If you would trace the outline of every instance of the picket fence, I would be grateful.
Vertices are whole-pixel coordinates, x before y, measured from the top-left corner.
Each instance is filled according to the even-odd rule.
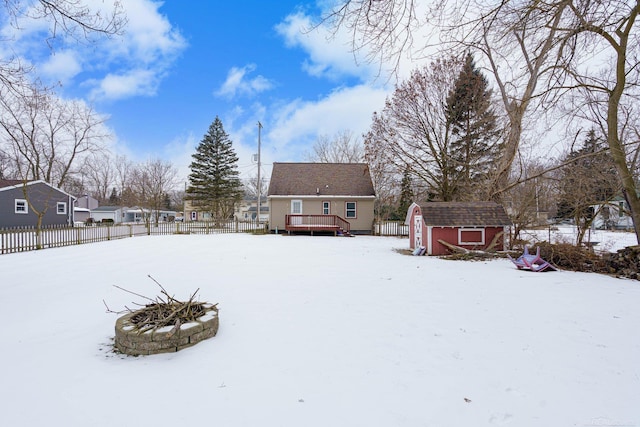
[[[34,228],[11,229],[0,229],[0,254],[6,254],[50,248],[99,242],[141,236],[181,234],[257,233],[268,233],[268,224],[263,222],[230,220],[228,221],[193,222],[170,222],[154,224],[137,223],[125,224],[66,227],[47,227],[42,229],[39,238]],[[375,236],[393,236],[404,237],[408,235],[408,227],[401,222],[384,221],[375,223],[372,231]]]

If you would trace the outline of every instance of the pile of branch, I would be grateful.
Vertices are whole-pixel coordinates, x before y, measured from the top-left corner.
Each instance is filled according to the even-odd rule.
[[[126,310],[119,312],[114,312],[107,307],[107,311],[118,314],[127,313],[133,313],[129,321],[137,332],[141,333],[169,326],[173,326],[172,332],[177,331],[181,325],[197,320],[200,317],[211,311],[218,311],[217,304],[210,304],[206,302],[201,302],[194,300],[199,290],[198,288],[187,301],[179,301],[167,292],[162,285],[149,275],[148,277],[156,283],[161,288],[161,295],[153,299],[125,289],[116,285],[114,287],[142,298],[151,302],[144,305],[133,303],[142,307],[135,310],[133,310],[125,306]]]

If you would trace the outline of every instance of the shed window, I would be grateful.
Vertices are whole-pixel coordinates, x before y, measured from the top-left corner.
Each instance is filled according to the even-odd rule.
[[[67,213],[67,204],[64,202],[58,202],[57,204],[57,208],[56,210],[58,215],[63,215]]]
[[[357,216],[356,202],[346,202],[345,213],[346,218],[356,218]]]
[[[15,199],[15,213],[18,214],[28,214],[28,205],[26,200],[24,199]]]
[[[197,211],[191,211],[191,219],[192,221],[196,221],[197,219]]]
[[[458,231],[458,238],[459,244],[470,245],[484,245],[485,241],[485,228],[460,228]]]
[[[330,213],[330,202],[328,201],[323,201],[322,204],[322,213],[325,215],[329,215]]]

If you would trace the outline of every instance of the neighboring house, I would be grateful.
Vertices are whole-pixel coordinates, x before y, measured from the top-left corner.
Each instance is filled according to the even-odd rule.
[[[72,226],[74,222],[73,204],[75,197],[43,181],[0,180],[0,228],[23,227],[37,227],[37,216],[33,209],[44,213],[41,226],[66,225]]]
[[[184,200],[184,216],[183,220],[186,222],[195,221],[203,221],[212,219],[211,213],[207,211],[203,211],[201,207],[195,205],[192,200]]]
[[[244,221],[251,221],[256,220],[257,204],[257,197],[249,198],[250,197],[245,197],[237,204],[235,209],[234,216],[237,220]],[[264,222],[268,221],[268,213],[269,211],[268,206],[268,202],[266,197],[261,197],[260,216],[260,221]]]
[[[84,195],[77,198],[74,204],[75,207],[80,208],[91,210],[98,208],[99,204],[98,200],[88,195]]]
[[[371,234],[373,225],[375,193],[367,164],[355,163],[274,163],[268,192],[269,220],[269,227],[272,232],[286,231],[291,232],[302,231],[306,232],[325,231],[332,231],[336,233]]]
[[[74,214],[74,221],[77,223],[85,223],[88,221],[91,216],[91,212],[90,210],[86,208],[81,208],[75,207],[73,208]]]
[[[90,219],[91,215],[91,210],[97,208],[99,204],[98,200],[88,195],[84,195],[79,197],[75,200],[74,207],[74,221],[80,223],[84,223]]]
[[[629,214],[629,209],[625,200],[622,196],[618,196],[608,202],[596,204],[591,206],[596,215],[591,226],[598,229],[633,229],[633,222],[631,217]]]
[[[94,222],[101,222],[104,220],[115,223],[120,223],[125,222],[125,213],[128,208],[124,207],[116,206],[101,206],[96,208],[91,211],[91,217]]]
[[[503,207],[493,202],[428,202],[419,205],[414,203],[409,207],[405,222],[409,227],[410,248],[414,249],[421,246],[426,247],[426,255],[444,255],[450,253],[449,249],[438,240],[454,245],[473,250],[483,250],[495,242],[494,250],[504,250],[504,237],[507,233],[507,229],[512,223]]]

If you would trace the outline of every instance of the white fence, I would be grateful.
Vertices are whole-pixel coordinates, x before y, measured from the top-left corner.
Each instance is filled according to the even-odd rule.
[[[266,232],[266,224],[255,221],[232,221],[200,222],[171,222],[147,225],[142,223],[119,225],[113,225],[49,228],[42,228],[39,236],[34,228],[24,229],[8,229],[0,230],[0,254],[4,254],[50,248],[112,240],[137,236],[152,235],[187,234],[210,234],[248,232]]]
[[[231,220],[224,221],[190,222],[168,222],[149,225],[142,223],[49,228],[42,228],[39,238],[34,228],[20,229],[0,229],[0,254],[7,254],[11,253],[97,242],[148,235],[195,234],[244,233],[263,233],[268,232],[267,223],[254,221],[241,221]],[[385,221],[375,223],[373,227],[373,234],[379,236],[394,236],[403,237],[408,236],[408,227],[402,222]]]

